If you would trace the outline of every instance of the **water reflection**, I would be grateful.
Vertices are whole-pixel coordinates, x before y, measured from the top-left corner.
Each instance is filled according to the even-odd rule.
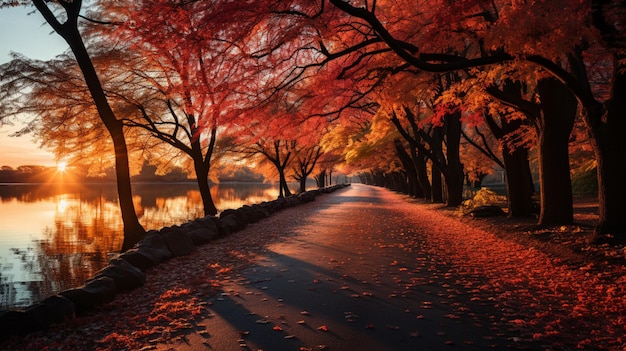
[[[122,226],[115,185],[109,184],[70,184],[46,185],[36,184],[0,185],[0,308],[26,306],[56,292],[79,285],[101,268],[117,253],[122,244]],[[202,201],[194,183],[174,183],[170,184],[138,184],[134,186],[134,201],[140,221],[146,229],[156,229],[166,226],[180,223],[203,216]],[[279,195],[274,186],[267,184],[221,184],[212,187],[212,194],[218,211],[274,199]]]

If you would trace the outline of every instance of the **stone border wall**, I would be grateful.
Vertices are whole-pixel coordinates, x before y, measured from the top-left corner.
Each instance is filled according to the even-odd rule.
[[[282,209],[313,201],[320,194],[333,192],[350,184],[333,186],[305,192],[288,197],[253,205],[245,205],[237,209],[229,209],[221,212],[219,217],[211,216],[200,218],[190,222],[147,232],[146,237],[131,249],[123,253],[79,287],[63,291],[40,302],[26,308],[0,311],[0,340],[12,335],[26,334],[33,331],[45,329],[52,325],[73,319],[76,315],[91,310],[96,306],[112,301],[119,292],[126,292],[142,286],[146,281],[145,271],[168,259],[191,254],[196,247],[243,229],[247,224],[254,223]]]

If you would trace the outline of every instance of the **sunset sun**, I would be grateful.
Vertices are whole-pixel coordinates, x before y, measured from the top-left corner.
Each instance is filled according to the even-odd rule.
[[[67,162],[63,161],[62,161],[57,164],[57,170],[60,172],[65,172],[67,168]]]

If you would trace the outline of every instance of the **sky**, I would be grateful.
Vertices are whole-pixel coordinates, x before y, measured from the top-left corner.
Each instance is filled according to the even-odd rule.
[[[33,59],[48,60],[64,52],[69,47],[57,34],[52,33],[52,29],[38,12],[32,7],[0,8],[0,65],[10,61],[9,53],[14,52],[19,53]],[[0,126],[0,166],[7,166],[16,167],[22,165],[38,165],[51,166],[56,165],[53,154],[39,148],[37,141],[33,140],[32,136],[10,137],[9,135],[19,128],[18,123],[14,126]]]

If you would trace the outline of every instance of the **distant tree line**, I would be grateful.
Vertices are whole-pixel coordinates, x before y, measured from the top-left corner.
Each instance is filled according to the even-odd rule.
[[[114,170],[112,168],[106,170],[97,176],[82,175],[78,171],[71,169],[61,173],[56,167],[36,165],[23,165],[16,168],[5,165],[0,168],[0,183],[44,183],[67,182],[107,183],[116,181]],[[170,172],[160,175],[156,173],[156,167],[151,165],[145,164],[139,173],[131,177],[134,182],[183,182],[194,181],[180,168],[173,168]],[[219,182],[264,182],[265,179],[263,175],[255,173],[251,170],[247,168],[243,168],[234,172],[222,174],[217,177]]]
[[[55,167],[51,167],[32,165],[25,165],[15,168],[5,165],[0,168],[0,182],[5,183],[35,183],[46,182],[53,176],[56,171]]]

